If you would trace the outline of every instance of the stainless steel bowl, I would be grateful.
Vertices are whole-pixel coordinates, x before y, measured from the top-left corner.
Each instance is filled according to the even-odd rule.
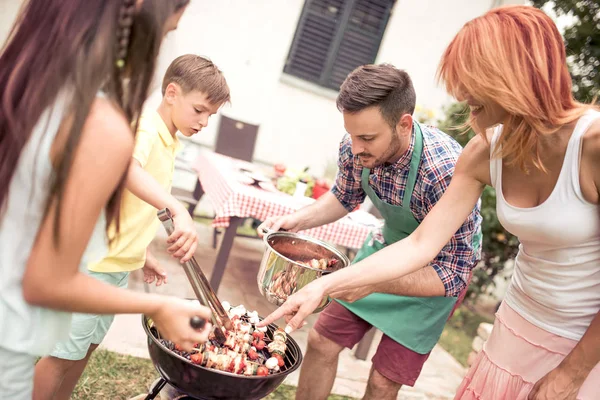
[[[348,257],[333,246],[325,242],[300,234],[288,232],[276,232],[270,231],[265,234],[264,239],[266,249],[261,262],[257,280],[260,293],[271,303],[280,306],[286,301],[288,297],[316,279],[322,276],[342,268],[347,267],[350,263]],[[299,263],[322,258],[337,260],[337,264],[324,270],[305,266]],[[319,307],[313,312],[317,313],[321,311],[331,302],[331,298],[325,295]]]

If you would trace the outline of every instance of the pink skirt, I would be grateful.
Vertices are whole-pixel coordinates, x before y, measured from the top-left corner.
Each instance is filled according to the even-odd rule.
[[[498,310],[492,333],[458,389],[455,400],[525,400],[536,382],[557,366],[578,342],[548,332],[530,323],[503,302]],[[600,400],[600,363],[590,373],[577,395],[577,400]]]

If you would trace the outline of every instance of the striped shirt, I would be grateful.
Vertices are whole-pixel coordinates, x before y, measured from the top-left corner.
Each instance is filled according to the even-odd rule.
[[[437,128],[421,125],[423,136],[423,152],[410,205],[410,209],[415,219],[420,223],[443,195],[451,180],[457,160],[462,150],[460,144]],[[480,231],[481,227],[480,203],[478,202],[469,217],[437,256],[429,265],[436,271],[444,285],[446,297],[457,297],[467,286],[471,272],[481,258],[481,245],[474,242],[474,235]],[[332,192],[349,212],[365,200],[366,194],[361,185],[362,167],[358,158],[353,155],[351,149],[352,142],[349,135],[345,135],[340,145],[338,164],[339,170]],[[401,205],[408,177],[414,144],[414,133],[409,148],[398,161],[392,164],[375,167],[370,172],[369,185],[383,202],[397,206]],[[381,231],[374,233],[375,239],[384,242]]]

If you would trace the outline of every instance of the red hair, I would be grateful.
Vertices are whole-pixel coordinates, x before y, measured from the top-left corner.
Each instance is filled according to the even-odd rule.
[[[579,118],[590,106],[579,103],[573,98],[571,78],[567,67],[565,47],[560,33],[551,18],[540,10],[529,6],[506,6],[491,10],[485,14],[468,22],[457,34],[443,54],[438,70],[438,79],[444,82],[448,92],[456,97],[465,91],[476,100],[484,105],[491,102],[498,104],[509,114],[503,122],[503,129],[494,154],[501,157],[511,164],[516,164],[526,171],[529,163],[544,171],[537,144],[539,136],[555,132],[562,126]]]

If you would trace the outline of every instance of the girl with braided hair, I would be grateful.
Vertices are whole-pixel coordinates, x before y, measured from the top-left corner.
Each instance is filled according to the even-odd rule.
[[[107,227],[115,225],[118,232],[120,198],[133,148],[135,128],[152,79],[156,60],[163,36],[176,26],[189,1],[161,0],[30,0],[25,2],[0,56],[0,272],[4,278],[0,281],[0,399],[31,399],[35,359],[51,351],[56,342],[68,335],[72,312],[107,314],[142,313],[151,317],[164,335],[186,349],[207,339],[210,323],[200,332],[190,327],[190,319],[196,315],[207,319],[211,316],[207,308],[176,298],[123,290],[106,284],[81,272],[87,264],[102,257],[113,235],[107,235]]]

